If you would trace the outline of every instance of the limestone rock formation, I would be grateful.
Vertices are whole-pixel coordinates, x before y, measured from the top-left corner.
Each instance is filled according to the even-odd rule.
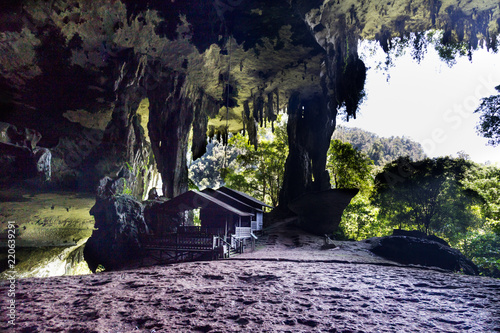
[[[288,204],[289,209],[298,216],[299,226],[303,229],[315,234],[322,236],[326,234],[330,235],[336,231],[340,223],[343,212],[354,196],[358,193],[358,189],[333,189],[325,191],[309,192],[300,196]]]
[[[89,212],[95,217],[95,229],[85,246],[84,253],[85,259],[92,271],[95,271],[100,264],[107,270],[114,270],[126,267],[139,258],[141,246],[139,241],[140,235],[148,232],[148,228],[144,220],[143,207],[141,203],[129,195],[121,194],[125,185],[123,179],[113,180],[106,178],[101,181],[98,192],[96,203]]]
[[[50,150],[46,148],[36,147],[33,151],[33,158],[36,164],[36,170],[38,175],[43,181],[47,181],[51,180],[52,171],[51,170],[51,163],[52,155]]]
[[[287,211],[288,203],[306,192],[326,189],[328,182],[325,166],[326,152],[339,111],[355,118],[357,105],[363,94],[366,68],[358,53],[358,42],[362,39],[377,40],[386,52],[395,47],[396,39],[414,45],[416,57],[421,57],[424,49],[422,33],[431,29],[443,29],[438,42],[444,56],[452,54],[454,46],[472,53],[481,44],[493,50],[497,50],[500,10],[497,0],[486,0],[481,2],[404,0],[388,1],[317,1],[295,0],[264,1],[192,0],[181,1],[77,0],[33,1],[2,1],[0,13],[0,121],[41,132],[40,145],[52,150],[52,180],[58,186],[93,191],[104,176],[115,177],[125,166],[137,177],[132,190],[134,196],[144,198],[157,174],[162,175],[164,195],[172,197],[187,190],[186,160],[191,130],[193,159],[202,155],[209,134],[228,138],[228,133],[244,130],[256,146],[257,127],[275,120],[278,113],[286,109],[290,117],[288,128],[290,149],[280,206]],[[149,119],[146,126],[138,109],[147,99]]]
[[[51,179],[51,161],[52,155],[49,149],[36,146],[41,138],[41,134],[35,130],[21,127],[17,127],[11,124],[0,122],[0,182],[5,183],[34,178],[39,181],[46,182]]]

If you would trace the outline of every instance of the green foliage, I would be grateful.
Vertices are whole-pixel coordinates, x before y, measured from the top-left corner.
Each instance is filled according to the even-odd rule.
[[[500,145],[500,95],[494,95],[483,99],[479,107],[474,112],[480,114],[480,124],[476,127],[479,134],[489,139],[488,144],[494,146]],[[500,93],[500,86],[495,87]]]
[[[99,264],[96,269],[95,272],[98,273],[104,272],[106,270],[104,266],[100,264]]]
[[[384,219],[378,219],[379,208],[371,200],[374,183],[372,174],[378,169],[374,166],[380,166],[401,156],[409,156],[413,160],[424,159],[425,155],[421,145],[409,139],[397,137],[381,138],[374,134],[357,128],[349,128],[338,126],[334,134],[328,156],[328,167],[334,187],[343,188],[355,187],[361,190],[344,211],[340,227],[345,237],[358,240],[375,236],[382,236],[390,233],[393,227]]]
[[[386,165],[373,182],[369,177],[363,177],[369,169],[375,170],[368,157],[349,145],[333,139],[328,155],[328,165],[334,185],[338,187],[359,187],[361,191],[351,202],[344,212],[337,238],[358,240],[390,234],[395,226],[408,229],[418,228],[423,231],[432,232],[449,241],[451,245],[459,249],[477,265],[483,275],[500,277],[500,169],[495,166],[486,166],[473,163],[464,157],[455,159],[447,157],[431,159],[427,158],[417,162],[408,157],[402,157]],[[381,146],[378,150],[382,152],[384,143],[370,133],[354,129],[348,129],[336,135],[347,138],[361,149],[370,150],[375,145]],[[363,168],[366,163],[371,168]],[[383,160],[382,153],[379,160]],[[398,149],[392,151],[404,151]]]
[[[230,145],[234,146],[239,152],[235,162],[232,166],[225,169],[225,175],[224,179],[227,186],[249,194],[273,206],[278,206],[279,194],[283,179],[285,162],[288,154],[288,142],[285,122],[279,122],[272,134],[268,128],[261,128],[259,132],[259,144],[256,150],[242,134],[233,135],[229,141]]]
[[[341,222],[339,226],[346,238],[358,240],[376,236],[382,236],[388,233],[387,227],[381,224],[377,217],[378,209],[372,205],[369,198],[369,194],[361,192],[355,196],[351,202],[344,211]]]
[[[413,59],[419,63],[422,61],[429,48],[432,47],[436,50],[441,60],[451,67],[456,63],[456,58],[467,55],[471,59],[473,48],[477,48],[477,37],[474,44],[471,40],[467,41],[458,37],[456,33],[451,31],[435,30],[431,30],[426,32],[410,33],[400,33],[398,37],[390,38],[390,34],[384,38],[379,39],[382,48],[387,55],[386,59],[383,64],[381,62],[377,67],[387,70],[394,66],[394,60],[404,55],[409,51]]]
[[[220,141],[213,139],[207,146],[207,152],[200,158],[190,164],[189,169],[189,180],[190,178],[189,188],[192,189],[217,188],[224,184],[224,180],[221,174],[227,168],[235,167],[236,159],[240,152],[235,146],[224,146]]]
[[[464,254],[472,260],[479,268],[482,275],[485,275],[500,278],[500,234],[489,231],[487,232],[483,232],[479,229],[474,231],[468,232],[462,243],[461,249]]]
[[[200,189],[196,184],[190,177],[188,180],[188,188],[189,190],[193,190],[200,191]]]
[[[373,187],[373,182],[372,171],[374,167],[373,162],[366,154],[356,149],[349,143],[345,143],[337,139],[331,141],[327,157],[327,167],[334,188],[358,188],[360,191],[351,202],[345,210],[343,214],[340,226],[342,237],[348,239],[360,239],[368,235],[373,226],[377,224],[376,215],[377,209],[370,204],[369,196]]]
[[[247,138],[240,134],[231,135],[227,147],[215,140],[209,144],[205,155],[192,163],[189,168],[190,189],[216,188],[225,185],[253,196],[273,206],[278,206],[279,193],[283,180],[284,166],[288,153],[288,142],[285,122],[278,121],[273,133],[269,128],[259,128],[259,144],[257,149],[249,143]]]
[[[429,32],[426,37],[429,43],[433,44],[441,60],[448,64],[450,67],[456,63],[456,58],[460,56],[464,56],[469,54],[470,48],[469,44],[465,40],[460,41],[453,35],[451,31],[443,31],[435,30]]]
[[[481,207],[484,217],[491,221],[491,225],[500,225],[500,168],[493,166],[482,166],[475,163],[467,172],[464,178],[461,182],[465,188],[472,190],[477,193],[483,200]]]
[[[349,143],[344,143],[339,140],[332,140],[330,146],[327,157],[327,168],[330,173],[330,177],[334,188],[341,188],[345,189],[350,188],[357,188],[362,189],[370,187],[372,178],[370,173],[374,162],[365,154],[356,149]]]
[[[353,147],[367,154],[370,159],[372,159],[375,165],[381,166],[398,158],[401,156],[408,156],[413,160],[420,160],[426,157],[422,147],[419,143],[413,141],[407,138],[395,137],[385,138],[381,138],[374,134],[361,129],[338,126],[335,131],[333,138],[338,139],[342,141],[351,143]]]
[[[190,218],[192,221],[194,226],[201,226],[200,211],[200,209],[196,209],[189,212],[190,216],[191,214]]]
[[[380,207],[379,218],[385,220],[390,224],[402,227],[415,227],[427,233],[431,231],[446,237],[452,242],[456,242],[463,233],[471,226],[476,226],[480,224],[480,215],[475,207],[480,201],[475,191],[465,189],[460,182],[464,178],[466,171],[472,167],[472,163],[461,159],[454,159],[447,157],[427,159],[415,163],[405,157],[386,165],[381,173],[377,175],[375,182],[375,189],[373,199],[376,205]]]

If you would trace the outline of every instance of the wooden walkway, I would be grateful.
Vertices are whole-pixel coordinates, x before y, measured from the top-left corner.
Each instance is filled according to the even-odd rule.
[[[224,251],[220,237],[213,232],[220,232],[217,230],[209,230],[208,228],[194,227],[180,227],[177,233],[172,233],[161,236],[155,236],[149,235],[141,238],[141,242],[142,248],[145,253],[145,257],[152,259],[157,263],[168,263],[193,260],[201,258],[212,259],[218,259],[224,256]]]
[[[154,263],[161,264],[204,259],[209,260],[215,260],[227,257],[232,253],[242,253],[246,245],[251,244],[254,250],[256,241],[252,238],[251,227],[237,227],[235,234],[230,237],[227,241],[224,241],[225,229],[215,228],[207,228],[191,226],[189,227],[178,227],[177,232],[160,236],[148,235],[141,236],[141,243],[144,253],[143,257],[152,260],[154,265]]]

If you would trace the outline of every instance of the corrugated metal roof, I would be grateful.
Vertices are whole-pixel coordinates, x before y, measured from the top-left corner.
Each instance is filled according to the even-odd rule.
[[[240,196],[255,203],[260,205],[261,206],[270,207],[268,208],[272,208],[274,207],[270,206],[263,202],[254,198],[251,196],[247,194],[230,188],[223,186],[224,187],[220,187],[217,191],[220,191],[227,194],[231,196],[232,194],[235,195]]]
[[[205,193],[200,192],[196,191],[188,191],[162,204],[162,209],[172,212],[179,212],[201,208],[210,204],[214,204],[218,206],[222,209],[230,212],[239,216],[252,216],[253,214],[248,212],[244,212]]]
[[[245,207],[245,212],[247,208],[251,211],[258,211],[262,212],[262,209],[252,206],[228,194],[221,191],[210,189],[212,188],[207,188],[202,191],[202,192],[207,194],[217,199],[225,202],[230,201],[228,204],[232,205],[231,204],[230,202],[232,202],[236,203]],[[241,209],[241,207],[237,209]]]

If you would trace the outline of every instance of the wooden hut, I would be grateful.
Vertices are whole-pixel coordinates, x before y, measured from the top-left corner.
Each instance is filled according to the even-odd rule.
[[[212,234],[220,236],[234,233],[236,227],[241,227],[249,224],[253,213],[241,210],[212,196],[202,192],[194,191],[188,191],[162,204],[161,209],[167,218],[186,211],[200,209],[200,213],[201,229],[211,230]],[[178,227],[190,227],[181,225]]]
[[[158,205],[156,212],[158,225],[154,225],[155,234],[146,236],[142,241],[143,247],[148,251],[159,251],[160,261],[163,252],[167,253],[168,257],[176,261],[188,258],[193,258],[203,252],[212,252],[215,258],[228,254],[231,248],[241,251],[247,242],[252,236],[250,225],[254,214],[247,209],[242,210],[237,207],[247,207],[243,205],[232,205],[206,193],[195,191],[189,191]],[[199,209],[201,225],[196,226],[185,222],[184,216],[186,211],[190,211]]]
[[[256,212],[255,208],[225,193],[215,190],[207,188],[201,192],[209,195],[214,198],[227,204],[239,210],[240,211],[253,214],[247,218],[242,219],[241,227],[251,227],[251,220]]]
[[[251,207],[250,212],[252,213],[251,222],[251,228],[252,232],[262,230],[263,226],[263,211],[264,207],[273,208],[265,203],[252,197],[245,193],[223,186],[218,189],[217,188],[217,192],[225,194],[230,197],[250,207]]]

